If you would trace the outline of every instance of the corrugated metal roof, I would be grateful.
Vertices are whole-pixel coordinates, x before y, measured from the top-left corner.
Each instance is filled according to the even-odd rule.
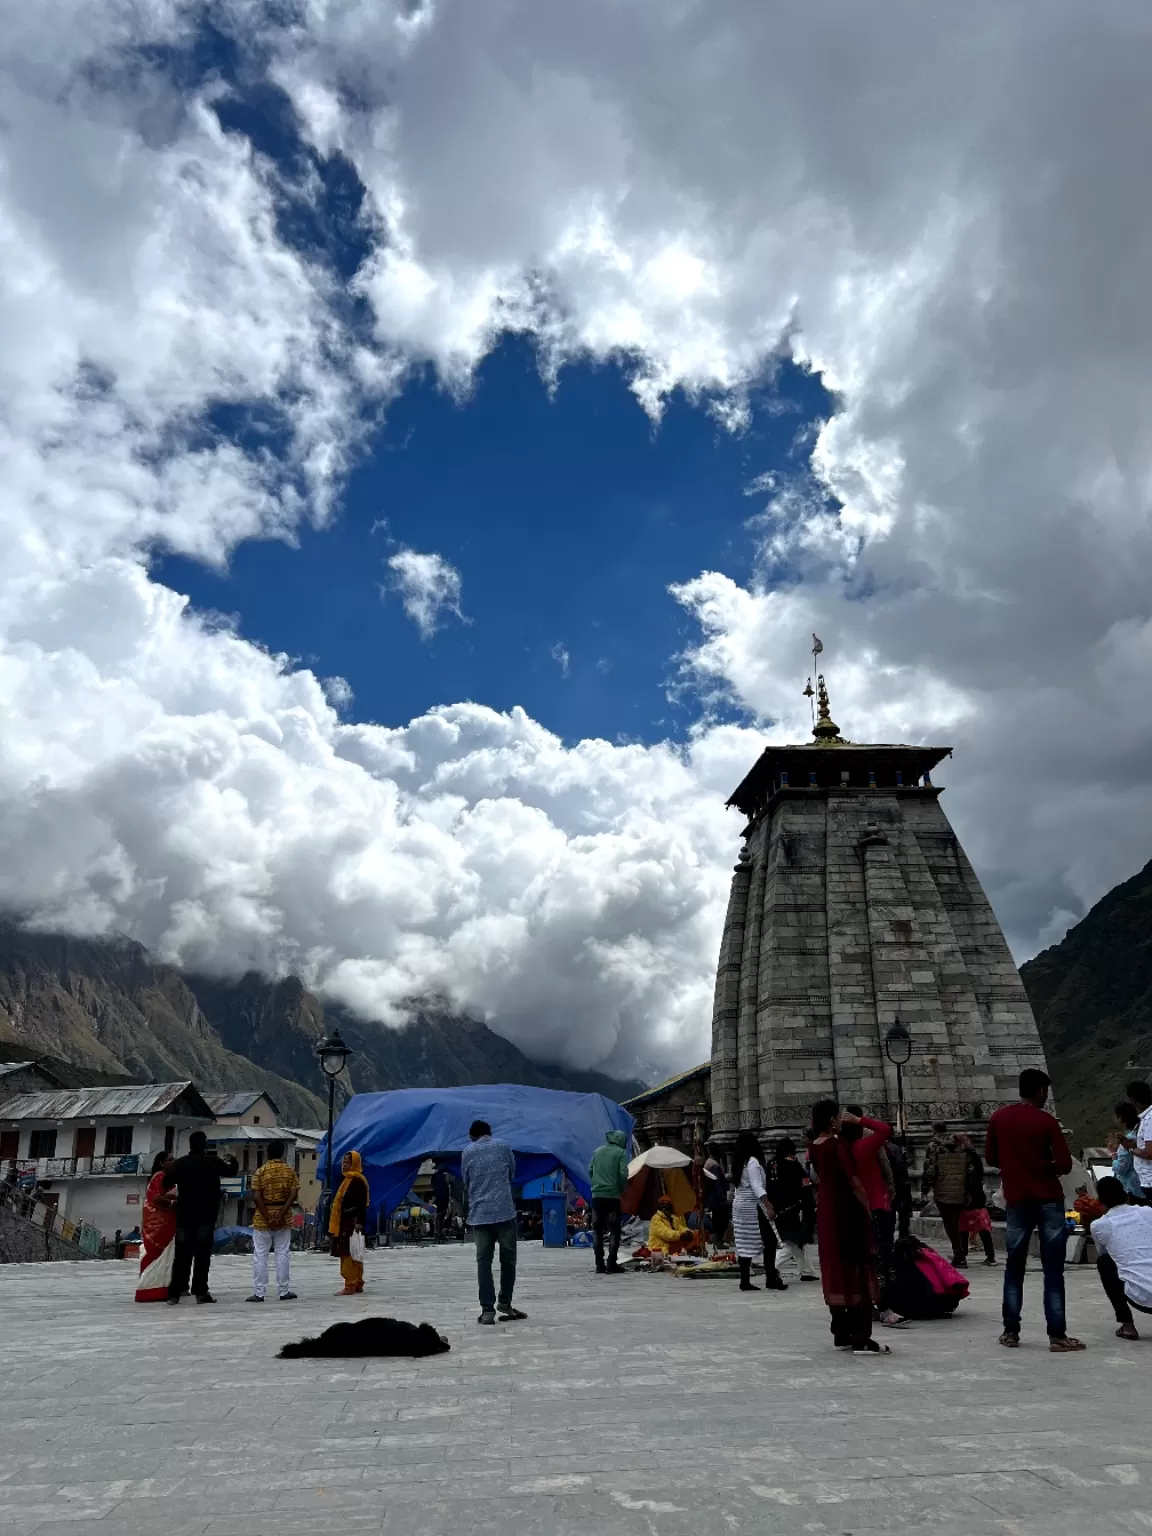
[[[295,1127],[279,1127],[285,1134],[294,1138],[299,1142],[309,1142],[315,1145],[321,1141],[326,1133],[318,1129],[311,1129]]]
[[[19,1095],[0,1108],[0,1118],[6,1121],[43,1119],[60,1120],[101,1117],[131,1117],[166,1112],[183,1098],[185,1111],[195,1117],[212,1120],[212,1111],[190,1081],[173,1083],[136,1085],[114,1088],[105,1087],[41,1092]]]
[[[629,1110],[654,1098],[659,1097],[677,1087],[711,1071],[711,1061],[675,1075],[631,1098],[622,1102],[622,1107]]]
[[[272,1127],[224,1124],[218,1124],[207,1131],[209,1140],[216,1142],[256,1142],[293,1141],[297,1139],[295,1133],[287,1128],[278,1126]]]
[[[263,1097],[275,1113],[279,1113],[278,1108],[266,1091],[262,1090],[235,1091],[206,1093],[204,1098],[215,1116],[244,1114]]]
[[[21,1061],[19,1062],[0,1062],[0,1076],[1,1076],[35,1067],[36,1063],[29,1061]]]

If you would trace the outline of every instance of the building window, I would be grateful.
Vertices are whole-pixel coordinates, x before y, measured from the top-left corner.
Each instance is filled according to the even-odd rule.
[[[902,920],[894,920],[890,925],[894,941],[898,943],[912,943],[912,925],[910,921]]]
[[[260,1115],[253,1115],[253,1125],[260,1125]]]
[[[54,1157],[56,1151],[57,1131],[53,1130],[33,1130],[30,1135],[29,1150],[28,1155],[31,1160]]]
[[[131,1154],[133,1131],[132,1126],[118,1127],[111,1126],[106,1129],[104,1152],[104,1156],[114,1156]]]

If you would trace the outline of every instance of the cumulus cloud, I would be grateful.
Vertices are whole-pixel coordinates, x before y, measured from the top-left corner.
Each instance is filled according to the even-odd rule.
[[[518,0],[307,0],[286,12],[239,0],[218,9],[249,69],[285,90],[316,156],[344,155],[364,184],[364,257],[351,281],[289,240],[278,213],[284,174],[216,116],[223,81],[179,87],[163,63],[191,45],[200,10],[171,0],[116,7],[47,0],[6,18],[0,158],[0,447],[5,464],[0,595],[0,901],[91,933],[124,928],[170,957],[205,966],[299,968],[319,987],[384,1019],[432,991],[482,1015],[526,1048],[586,1064],[679,1063],[704,1049],[715,950],[737,828],[719,807],[767,735],[804,735],[808,633],[822,634],[837,721],[853,737],[943,737],[958,748],[946,802],[1022,955],[1147,856],[1149,719],[1152,412],[1146,272],[1152,210],[1143,194],[1152,18],[1142,0],[1032,7],[754,3],[589,0],[579,11]],[[548,370],[582,356],[618,360],[653,418],[678,386],[741,431],[750,388],[788,351],[835,390],[836,411],[814,439],[808,480],[758,486],[753,579],[687,570],[673,592],[698,631],[679,663],[684,686],[747,709],[756,731],[702,723],[687,749],[561,743],[524,716],[460,704],[391,730],[338,718],[347,693],[199,619],[147,572],[157,546],[222,563],[239,542],[329,518],[373,410],[420,364],[460,391],[501,329],[535,336]]]
[[[401,548],[387,560],[387,564],[393,575],[392,585],[400,597],[405,613],[417,626],[422,636],[427,639],[433,635],[446,615],[451,614],[463,622],[468,622],[460,608],[462,583],[458,570],[437,553],[421,553],[408,548]]]

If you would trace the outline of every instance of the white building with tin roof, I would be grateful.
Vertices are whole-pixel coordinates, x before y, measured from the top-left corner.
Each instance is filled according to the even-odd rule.
[[[178,1157],[188,1150],[188,1135],[197,1128],[209,1130],[215,1118],[209,1105],[190,1081],[173,1083],[28,1092],[0,1104],[0,1164],[14,1158],[21,1183],[35,1183],[37,1199],[71,1221],[85,1220],[111,1237],[116,1230],[127,1232],[138,1226],[144,1194],[156,1153],[168,1150]]]

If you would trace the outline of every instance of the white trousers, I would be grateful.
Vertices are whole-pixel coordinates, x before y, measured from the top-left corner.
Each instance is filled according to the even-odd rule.
[[[785,1245],[797,1267],[800,1275],[814,1276],[814,1271],[809,1256],[808,1246],[804,1246],[786,1240]]]
[[[253,1229],[253,1294],[263,1298],[267,1288],[269,1251],[274,1250],[278,1295],[283,1296],[290,1288],[290,1252],[291,1230],[285,1227],[274,1231]]]

